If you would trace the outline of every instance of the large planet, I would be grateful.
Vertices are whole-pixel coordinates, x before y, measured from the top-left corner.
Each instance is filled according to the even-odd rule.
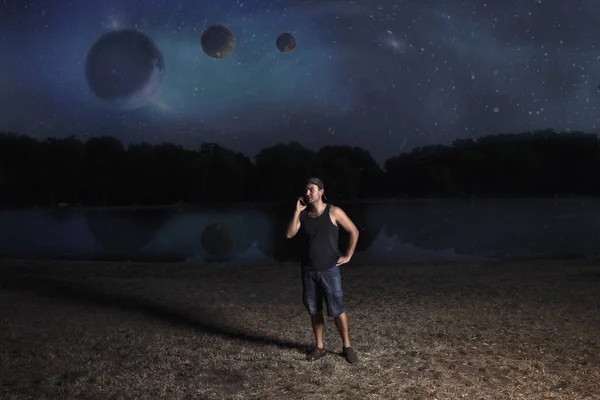
[[[227,27],[220,25],[214,25],[205,29],[201,37],[201,45],[204,52],[209,56],[216,59],[221,59],[232,53],[235,46],[235,38],[232,31]]]
[[[106,33],[94,42],[87,55],[85,66],[85,74],[88,85],[92,92],[99,98],[117,108],[132,109],[146,105],[154,99],[160,90],[164,78],[165,68],[164,57],[152,40],[146,35],[136,30],[124,29]]]
[[[279,50],[284,53],[289,53],[293,51],[295,49],[296,45],[296,40],[294,36],[289,33],[281,33],[283,34],[279,35],[276,41],[276,45]]]

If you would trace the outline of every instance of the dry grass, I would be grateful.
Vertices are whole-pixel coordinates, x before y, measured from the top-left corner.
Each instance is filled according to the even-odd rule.
[[[300,300],[300,277],[297,265],[265,266],[227,266],[216,268],[187,264],[78,263],[2,261],[0,268],[0,399],[76,398],[81,399],[225,399],[524,399],[600,399],[600,267],[589,261],[570,260],[476,264],[461,263],[382,266],[345,265],[342,271],[352,342],[361,359],[359,365],[351,366],[340,355],[341,343],[332,320],[326,320],[326,347],[335,353],[313,363],[305,361],[305,349],[313,343],[310,322]]]

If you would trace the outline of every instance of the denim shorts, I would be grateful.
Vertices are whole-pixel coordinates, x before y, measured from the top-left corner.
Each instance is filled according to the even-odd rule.
[[[311,316],[322,312],[323,308],[323,301],[324,299],[327,307],[327,313],[329,317],[336,317],[344,312],[344,307],[341,276],[339,266],[335,266],[325,270],[315,271],[310,271],[303,268],[302,269],[303,303]]]

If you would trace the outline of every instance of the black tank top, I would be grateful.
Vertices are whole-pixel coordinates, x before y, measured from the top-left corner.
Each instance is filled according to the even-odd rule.
[[[306,208],[300,215],[301,226],[304,232],[307,236],[307,244],[304,250],[301,261],[302,267],[308,270],[324,270],[334,266],[341,255],[338,246],[338,237],[339,227],[331,222],[330,215],[331,204],[327,204],[324,211],[317,217],[310,217]]]

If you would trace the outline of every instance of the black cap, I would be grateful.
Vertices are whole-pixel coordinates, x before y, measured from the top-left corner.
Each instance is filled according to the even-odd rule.
[[[317,186],[320,189],[324,189],[324,185],[322,181],[318,178],[316,177],[312,177],[308,179],[307,185],[309,184],[313,184]]]
[[[324,185],[323,183],[319,178],[315,177],[310,177],[308,180],[307,185],[313,184],[317,186],[320,190],[324,190]],[[325,195],[325,193],[323,193],[323,200],[327,200],[327,198]]]

